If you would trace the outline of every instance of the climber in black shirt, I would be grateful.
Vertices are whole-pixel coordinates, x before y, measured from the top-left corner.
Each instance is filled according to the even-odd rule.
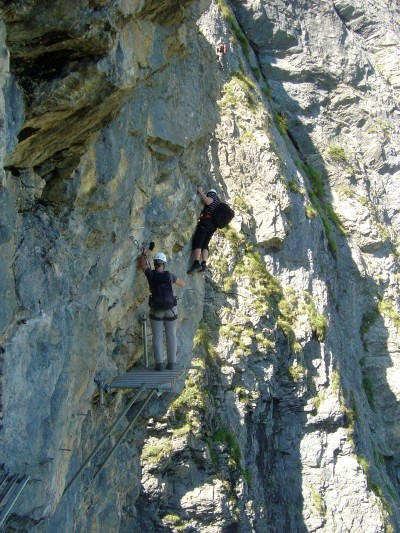
[[[197,192],[200,196],[204,206],[199,218],[198,224],[192,239],[192,253],[194,262],[187,272],[189,274],[198,271],[206,271],[206,263],[209,253],[209,243],[216,229],[216,228],[212,220],[212,213],[220,202],[220,200],[215,189],[211,189],[205,194],[202,187],[198,187]],[[200,265],[200,257],[202,261]]]
[[[175,274],[165,270],[167,259],[164,253],[161,252],[157,253],[154,259],[154,269],[151,269],[149,257],[152,248],[147,251],[143,249],[139,261],[139,266],[144,273],[148,281],[151,292],[151,296],[149,301],[152,332],[152,339],[155,362],[155,370],[160,371],[164,371],[163,338],[163,332],[165,332],[167,353],[167,370],[173,370],[176,363],[177,341],[176,337],[177,323],[177,304],[176,299],[173,293],[172,284],[176,284],[179,287],[185,287],[185,282],[179,278]]]

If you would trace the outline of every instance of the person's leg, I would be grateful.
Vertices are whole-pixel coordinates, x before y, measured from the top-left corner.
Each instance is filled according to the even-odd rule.
[[[152,338],[152,342],[154,358],[156,365],[159,365],[163,363],[163,319],[159,320],[154,320],[156,319],[151,318]],[[157,315],[156,318],[160,318]]]
[[[201,256],[201,248],[197,248],[193,250],[192,251],[193,260],[196,261],[196,260],[199,261]]]
[[[207,266],[207,260],[209,256],[209,244],[212,237],[216,230],[214,226],[211,226],[209,230],[207,235],[203,242],[203,244],[201,252],[201,257],[202,259],[200,272],[206,270]]]
[[[200,269],[201,267],[200,263],[202,244],[208,233],[206,226],[205,228],[202,222],[197,227],[192,240],[192,248],[193,264],[187,272],[189,274]]]
[[[168,316],[164,321],[164,325],[166,337],[167,357],[168,362],[167,367],[171,367],[176,363],[177,341],[176,337],[177,323],[177,309],[176,307],[169,313],[171,318],[174,320],[167,320]]]

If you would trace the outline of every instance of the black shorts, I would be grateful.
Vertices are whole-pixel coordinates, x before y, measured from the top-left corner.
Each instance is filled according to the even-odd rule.
[[[197,249],[208,249],[210,241],[216,229],[214,225],[211,220],[204,220],[199,222],[196,229],[192,239],[192,250]]]

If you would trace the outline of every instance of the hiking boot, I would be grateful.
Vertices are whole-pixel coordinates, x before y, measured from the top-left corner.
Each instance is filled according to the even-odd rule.
[[[187,274],[191,274],[192,273],[200,270],[201,268],[201,266],[198,260],[195,260],[190,268],[187,272]]]
[[[154,369],[156,371],[164,371],[164,364],[162,363],[156,363]]]
[[[200,266],[200,270],[199,268],[198,272],[205,272],[207,270],[207,266],[205,261],[202,261],[201,265]]]
[[[174,370],[175,364],[176,363],[168,362],[166,368],[168,370]]]

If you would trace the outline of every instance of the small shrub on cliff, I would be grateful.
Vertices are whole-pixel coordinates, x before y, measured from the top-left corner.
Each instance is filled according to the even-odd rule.
[[[348,157],[343,147],[342,147],[338,145],[333,145],[328,148],[327,153],[328,157],[333,161],[342,163],[347,161]]]
[[[322,207],[330,220],[334,225],[341,235],[346,235],[346,230],[345,230],[339,217],[334,210],[330,204],[326,202],[322,202]]]
[[[319,491],[318,491],[313,487],[311,487],[311,495],[312,503],[318,514],[322,517],[326,516],[327,509],[325,501],[323,497]]]
[[[356,401],[355,396],[353,391],[351,391],[350,396],[350,403],[355,421],[358,422],[359,420],[359,413],[358,406]]]
[[[233,199],[233,207],[234,207],[239,210],[244,212],[248,212],[251,211],[252,208],[251,207],[243,197],[237,196]]]
[[[221,107],[244,108],[246,108],[254,114],[258,111],[259,104],[258,102],[259,98],[256,91],[256,86],[250,78],[240,71],[232,71],[232,77],[229,83],[225,84],[223,91],[223,97],[220,103]]]
[[[394,130],[394,129],[393,125],[389,122],[381,119],[376,119],[373,123],[368,129],[368,133],[377,134],[381,134],[385,140],[390,140],[390,138]]]
[[[226,276],[223,281],[223,291],[227,293],[233,292],[232,291],[236,284],[236,281],[234,277],[232,276]]]
[[[229,466],[233,468],[240,468],[241,458],[241,451],[234,434],[226,428],[220,428],[213,434],[212,439],[215,442],[219,442],[228,446],[230,459],[229,460]]]
[[[287,373],[291,380],[297,383],[299,382],[301,378],[305,375],[305,371],[304,367],[300,364],[296,365],[298,366],[292,366],[288,367]]]
[[[261,333],[256,333],[255,338],[258,344],[259,348],[265,350],[269,350],[275,347],[275,343],[276,342],[272,341]]]
[[[390,512],[389,506],[383,493],[382,487],[372,479],[371,466],[370,462],[364,457],[358,456],[357,460],[359,464],[362,469],[364,474],[367,479],[368,487],[379,499],[381,503],[382,507],[385,512]]]
[[[255,77],[258,82],[261,78],[261,72],[259,68],[257,67],[252,67],[252,70]]]
[[[301,347],[299,348],[293,329],[297,316],[298,308],[298,301],[296,295],[292,292],[288,292],[286,298],[282,298],[278,303],[279,314],[276,321],[278,326],[284,334],[288,340],[293,351],[297,352],[301,351]]]
[[[244,469],[243,472],[243,476],[246,481],[247,484],[250,488],[252,485],[253,481],[253,477],[251,471],[248,469]]]
[[[244,246],[246,241],[244,235],[236,231],[233,227],[229,226],[226,228],[221,229],[223,230],[219,230],[222,235],[223,235],[225,239],[229,241],[233,248],[242,247]]]
[[[288,120],[286,116],[281,112],[277,112],[274,117],[277,128],[281,135],[286,135],[288,128]]]
[[[341,412],[344,416],[345,426],[347,430],[348,438],[350,445],[355,448],[354,440],[355,432],[355,424],[359,418],[357,405],[355,399],[354,394],[349,395],[348,391],[343,387],[343,396],[340,397],[340,408]]]
[[[304,292],[304,298],[306,302],[306,309],[310,322],[311,330],[313,334],[319,342],[323,342],[325,340],[326,334],[328,327],[328,322],[325,316],[318,313],[310,294],[308,292]]]
[[[310,220],[315,218],[316,217],[318,213],[317,212],[312,205],[311,206],[310,204],[306,206],[305,215],[306,213],[306,218]]]
[[[337,245],[332,235],[332,231],[328,220],[323,213],[321,207],[319,212],[321,219],[321,220],[325,229],[326,236],[328,241],[328,246],[333,256],[336,257],[337,255]]]
[[[386,299],[382,299],[378,304],[378,308],[381,314],[386,317],[389,318],[396,328],[399,334],[400,332],[400,316],[398,312],[396,310],[392,302]]]
[[[304,164],[303,167],[310,181],[312,188],[313,192],[318,199],[323,199],[325,195],[325,185],[321,173],[309,164]]]
[[[172,403],[170,408],[173,413],[177,413],[179,411],[183,411],[185,418],[188,411],[193,410],[204,412],[206,408],[206,403],[204,391],[200,383],[191,376],[189,376],[185,384],[185,387],[181,395]]]
[[[370,467],[370,462],[369,464],[368,460],[363,457],[359,456],[357,456],[357,461],[361,467],[363,471],[364,475],[368,475]]]
[[[236,346],[235,355],[251,355],[251,349],[250,345],[247,345],[244,339],[246,338],[251,339],[253,336],[253,330],[247,329],[240,325],[228,324],[221,326],[219,331],[221,335],[231,340]]]
[[[236,81],[240,83],[245,89],[246,91],[250,91],[253,92],[256,90],[256,86],[252,79],[241,71],[233,71],[232,74],[232,78],[236,78]]]
[[[256,297],[267,301],[276,303],[282,298],[282,289],[277,279],[269,272],[259,254],[260,253],[256,253],[249,252],[245,254],[243,262],[237,266],[235,273],[239,276],[248,276],[251,282],[251,290]]]
[[[213,337],[213,332],[209,325],[202,321],[199,326],[194,338],[193,348],[203,353],[206,361],[208,363],[212,362],[217,356],[216,350],[212,341]],[[198,366],[204,368],[205,366],[203,359],[198,358]]]
[[[343,196],[347,198],[354,198],[355,194],[354,191],[349,185],[345,184],[346,185],[342,185],[339,189],[339,192],[340,196]]]
[[[312,204],[319,214],[325,229],[329,248],[335,258],[337,254],[337,245],[333,238],[330,223],[330,221],[343,236],[346,232],[341,221],[330,204],[326,200],[325,184],[321,173],[310,165],[308,164],[303,164],[302,167],[309,179],[311,185],[311,189],[307,191]]]
[[[335,368],[332,372],[331,380],[332,390],[333,393],[336,394],[339,392],[340,382],[340,377],[339,373]]]
[[[185,386],[181,394],[170,406],[170,412],[173,418],[172,422],[175,427],[176,434],[184,434],[190,431],[198,431],[200,424],[200,420],[207,410],[208,406],[208,397],[207,390],[204,386],[204,381],[202,373],[197,369],[191,371],[188,375],[185,382]],[[197,358],[194,362],[201,362]]]
[[[174,527],[181,525],[182,521],[181,517],[177,515],[173,514],[168,514],[163,517],[163,520],[167,525],[172,526],[176,526]]]
[[[298,194],[303,194],[303,193],[296,180],[292,179],[288,181],[287,186],[288,190],[293,193]]]
[[[321,342],[323,342],[325,338],[327,329],[327,322],[326,317],[320,314],[312,314],[310,318],[311,327],[313,332],[318,340]]]
[[[268,87],[262,87],[262,91],[264,95],[267,99],[270,99],[271,97],[271,89]]]
[[[367,398],[368,402],[372,409],[374,409],[374,398],[372,382],[370,378],[366,376],[364,378],[362,383],[365,394]]]
[[[141,459],[146,463],[157,464],[163,459],[170,456],[173,450],[169,437],[158,439],[157,444],[153,444],[149,443],[143,449]]]

